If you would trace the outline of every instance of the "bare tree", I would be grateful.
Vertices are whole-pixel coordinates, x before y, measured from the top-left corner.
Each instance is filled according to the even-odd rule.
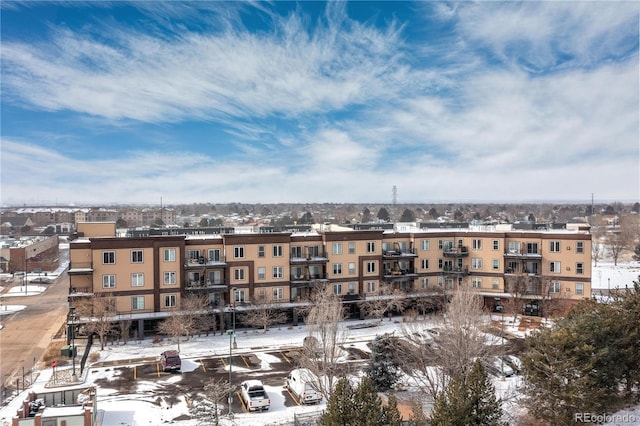
[[[266,333],[271,325],[286,322],[287,318],[286,313],[278,303],[271,301],[260,301],[247,308],[239,315],[242,322],[252,327],[261,327]]]
[[[194,413],[203,423],[201,424],[219,426],[220,413],[219,404],[228,394],[228,382],[223,379],[217,379],[212,378],[204,387],[204,391],[206,400],[206,404],[202,404],[205,406],[199,406],[196,413]]]
[[[90,298],[83,299],[76,304],[76,312],[81,318],[86,319],[85,326],[89,334],[98,334],[102,351],[104,347],[108,335],[111,331],[116,320],[116,303],[115,298],[108,293],[97,294]]]
[[[506,284],[505,292],[510,294],[510,296],[506,301],[507,309],[513,313],[514,317],[513,321],[516,322],[518,314],[522,309],[524,297],[527,291],[527,278],[525,275],[517,274],[505,275],[505,286]]]
[[[181,310],[174,313],[160,323],[158,328],[161,333],[169,335],[177,340],[178,350],[180,350],[181,337],[184,336],[188,340],[197,330],[198,323],[197,318],[207,314],[208,301],[206,297],[196,296],[186,296],[181,301]]]
[[[617,231],[611,231],[606,234],[605,239],[607,245],[609,249],[611,256],[614,261],[614,265],[617,265],[620,256],[627,245],[629,238],[628,232],[623,232],[623,230],[619,230]]]
[[[604,252],[604,248],[602,244],[596,239],[595,238],[592,244],[591,257],[593,261],[595,266],[597,266],[598,262],[603,256]]]
[[[300,360],[302,366],[310,369],[320,380],[320,391],[327,400],[330,398],[336,378],[336,369],[341,352],[340,345],[346,340],[346,332],[340,323],[344,318],[344,310],[340,298],[326,288],[315,293],[312,298],[312,302],[307,312],[306,321],[308,334],[303,347],[303,355]]]
[[[119,321],[119,327],[120,337],[122,341],[126,344],[128,342],[129,338],[130,329],[132,324],[132,322],[131,318],[121,318]]]
[[[489,318],[483,314],[480,296],[466,287],[462,287],[455,291],[446,309],[446,315],[435,323],[433,319],[429,322],[405,324],[402,330],[407,344],[399,348],[398,356],[403,358],[408,372],[416,381],[421,389],[434,399],[444,388],[453,374],[468,375],[476,359],[496,353],[494,345],[487,341],[487,335],[482,331],[489,323]]]
[[[393,311],[403,311],[406,305],[406,294],[400,290],[396,289],[395,290],[387,286],[381,287],[380,294],[373,296],[369,296],[363,301],[359,303],[360,307],[364,311],[366,316],[377,319],[382,319],[385,313]]]

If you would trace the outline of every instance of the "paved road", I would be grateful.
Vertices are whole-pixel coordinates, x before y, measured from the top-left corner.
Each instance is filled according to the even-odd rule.
[[[49,288],[43,293],[31,296],[11,297],[3,297],[3,304],[16,305],[26,305],[25,309],[12,314],[0,316],[3,327],[0,331],[0,374],[2,386],[9,389],[16,389],[16,379],[20,379],[20,387],[22,387],[23,367],[27,383],[31,377],[29,373],[33,366],[39,362],[54,335],[58,332],[65,322],[68,309],[67,299],[69,284],[69,277],[65,271],[54,283],[45,285]],[[12,284],[20,286],[20,279],[15,279]]]

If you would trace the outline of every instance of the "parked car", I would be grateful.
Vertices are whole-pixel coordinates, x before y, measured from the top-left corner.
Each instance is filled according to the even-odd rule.
[[[241,395],[246,407],[248,411],[257,411],[268,410],[270,407],[270,400],[261,381],[257,380],[248,380],[241,383]]]
[[[323,398],[319,390],[319,382],[317,376],[307,368],[297,368],[290,372],[286,379],[286,388],[297,398],[300,403],[307,404],[320,403]]]
[[[169,350],[162,353],[160,357],[160,361],[163,371],[167,372],[168,371],[177,371],[181,369],[181,360],[178,352],[174,350]]]
[[[515,374],[519,374],[522,370],[522,361],[517,357],[513,355],[505,355],[501,358],[514,370]]]
[[[48,284],[52,282],[53,281],[49,278],[45,277],[38,277],[33,279],[32,279],[28,282],[33,283]]]
[[[491,373],[495,375],[506,377],[512,377],[515,373],[509,364],[499,357],[490,357],[484,360],[484,364],[486,369]]]

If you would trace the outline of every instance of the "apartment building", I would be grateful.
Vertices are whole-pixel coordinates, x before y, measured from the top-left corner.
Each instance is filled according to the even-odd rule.
[[[268,303],[291,309],[307,302],[318,287],[328,287],[357,313],[359,302],[381,294],[401,294],[411,300],[442,289],[451,292],[465,285],[482,295],[486,309],[495,309],[514,299],[531,308],[527,313],[545,313],[544,301],[553,301],[562,309],[582,298],[591,296],[591,235],[586,228],[526,231],[506,227],[451,229],[430,229],[417,226],[398,226],[391,229],[356,229],[333,225],[321,225],[300,231],[281,232],[266,228],[264,232],[234,233],[230,228],[218,233],[207,233],[195,228],[192,235],[176,235],[175,230],[142,236],[115,237],[115,224],[82,223],[78,230],[83,237],[71,243],[70,258],[70,302],[93,295],[108,294],[115,299],[114,314],[152,321],[166,317],[180,308],[181,299],[190,293],[207,296],[212,312],[223,312],[230,304],[250,306]],[[149,325],[141,323],[138,330],[149,329]]]

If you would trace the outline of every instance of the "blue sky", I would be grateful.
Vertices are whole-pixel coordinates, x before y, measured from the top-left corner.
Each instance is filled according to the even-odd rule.
[[[1,2],[1,200],[3,204],[68,204],[154,203],[231,202],[390,202],[395,184],[398,202],[590,200],[591,194],[600,199],[636,202],[639,198],[639,3],[635,2],[311,2],[18,2]]]

